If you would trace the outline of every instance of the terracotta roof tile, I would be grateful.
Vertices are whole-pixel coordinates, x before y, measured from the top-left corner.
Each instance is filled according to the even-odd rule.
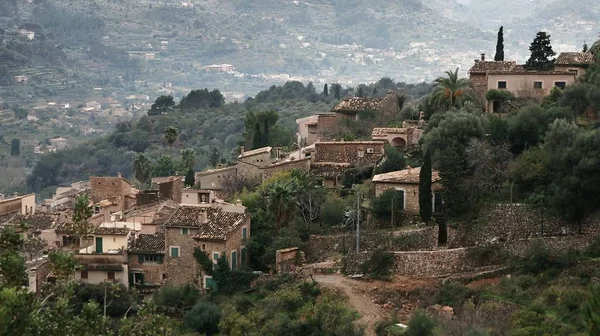
[[[39,231],[48,229],[53,228],[59,216],[52,214],[35,214],[33,215],[17,215],[10,219],[10,223],[13,224],[18,225],[22,223],[26,224],[27,226],[35,231]]]
[[[349,97],[351,98],[346,98],[334,107],[332,108],[331,112],[350,113],[354,113],[371,110],[377,110],[382,108],[384,99],[382,98],[375,99],[371,99],[356,97]]]
[[[509,71],[513,69],[516,65],[516,61],[481,61],[477,60],[474,65],[470,68],[469,73],[485,73],[491,71]]]
[[[235,166],[230,166],[228,167],[219,168],[215,169],[211,169],[201,172],[197,173],[198,176],[201,176],[208,175],[220,172],[222,172],[230,170],[235,170],[238,168]]]
[[[241,158],[264,153],[269,153],[272,149],[272,147],[266,146],[268,147],[264,147],[248,151],[246,151],[242,154],[239,155],[238,158]]]
[[[241,213],[225,212],[218,208],[191,206],[181,206],[166,223],[166,227],[195,227],[200,229],[195,238],[200,239],[223,240],[241,224],[251,217],[249,213]],[[206,223],[202,223],[201,217],[203,212],[206,212],[207,219]]]
[[[134,239],[132,244],[128,251],[132,253],[165,253],[165,235],[158,233],[156,234],[141,234]]]
[[[415,168],[410,168],[398,171],[380,174],[374,176],[372,180],[373,182],[388,183],[418,184],[420,179],[420,166]],[[432,171],[432,182],[436,182],[440,180],[439,173],[438,171]]]
[[[591,52],[564,52],[559,54],[559,55],[556,59],[555,64],[560,65],[588,65],[593,63],[593,56]]]
[[[385,137],[390,134],[403,134],[407,133],[407,129],[405,128],[374,128],[371,137],[374,139],[380,137]]]
[[[127,235],[130,231],[131,230],[127,228],[109,227],[98,227],[93,230],[94,235],[116,235],[123,236]]]

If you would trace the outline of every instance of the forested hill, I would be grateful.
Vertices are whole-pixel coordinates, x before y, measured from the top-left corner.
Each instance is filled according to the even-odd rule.
[[[139,152],[145,152],[154,162],[154,175],[161,176],[182,172],[179,152],[183,149],[190,148],[197,152],[194,169],[198,171],[221,162],[226,163],[235,160],[239,144],[249,141],[248,135],[254,126],[246,123],[246,119],[268,112],[275,121],[270,127],[268,145],[292,148],[297,128],[295,120],[315,113],[328,112],[337,102],[332,89],[331,94],[326,95],[321,87],[317,88],[311,83],[305,85],[300,82],[288,82],[281,86],[273,86],[243,103],[223,103],[219,90],[194,90],[178,106],[165,113],[145,116],[140,119],[119,123],[109,136],[86,142],[76,147],[45,155],[39,159],[27,181],[27,189],[47,195],[59,185],[87,179],[91,176],[115,175],[121,173],[127,177],[131,177],[133,156]],[[407,110],[414,111],[420,99],[432,90],[432,84],[413,84],[397,83],[387,77],[375,83],[350,89],[359,92],[366,97],[377,97],[385,95],[391,89],[407,96]],[[178,139],[171,150],[165,141],[163,133],[171,125],[179,130]],[[349,89],[340,89],[340,97],[346,97]]]

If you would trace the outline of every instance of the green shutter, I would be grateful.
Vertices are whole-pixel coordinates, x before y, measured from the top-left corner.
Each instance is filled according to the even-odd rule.
[[[211,277],[206,277],[205,280],[205,288],[208,289],[214,289],[216,288],[216,284],[213,278]]]
[[[138,254],[138,262],[140,263],[144,263],[144,255],[142,254]]]
[[[396,210],[397,209],[405,210],[404,206],[405,192],[404,190],[397,190],[396,193],[396,197],[397,195],[395,202],[397,202],[395,206]]]
[[[134,283],[134,275],[133,273],[129,273],[129,286],[131,287]]]
[[[246,250],[247,249],[243,248],[241,250],[241,261],[242,265],[245,265],[247,263],[246,258]]]
[[[173,247],[171,249],[171,257],[179,257],[179,248]]]
[[[157,262],[160,264],[164,263],[163,262],[163,255],[158,255],[157,258]]]
[[[242,238],[245,239],[247,238],[247,228],[242,228]]]
[[[96,253],[100,253],[100,255],[103,251],[103,242],[102,237],[96,237],[95,240],[96,249]]]
[[[237,251],[236,253],[235,251],[231,253],[231,270],[236,270],[237,268]]]

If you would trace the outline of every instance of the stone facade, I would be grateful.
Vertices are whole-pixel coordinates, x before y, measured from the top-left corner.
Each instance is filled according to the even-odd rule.
[[[269,151],[265,151],[259,152],[255,154],[251,154],[251,152],[247,152],[243,154],[238,157],[237,166],[237,174],[241,177],[247,179],[254,179],[258,177],[262,176],[262,169],[270,165],[271,163],[271,158],[270,147]]]
[[[427,226],[408,230],[396,230],[392,239],[390,230],[373,232],[369,231],[362,232],[360,236],[360,249],[366,251],[371,251],[382,248],[389,250],[398,251],[429,250],[437,248],[438,238],[438,230],[437,226]],[[313,262],[325,261],[330,254],[339,253],[348,253],[356,250],[356,236],[352,231],[345,234],[325,235],[311,235],[308,242],[307,257],[308,261]]]
[[[410,215],[419,215],[419,184],[397,183],[375,183],[375,194],[377,197],[384,193],[385,191],[390,189],[397,190],[404,190],[404,213]],[[434,194],[437,192],[441,192],[442,187],[439,182],[432,183],[432,190]],[[435,202],[432,202],[433,210],[435,213]]]
[[[384,141],[341,141],[339,142],[321,142],[315,143],[315,150],[312,156],[312,161],[316,163],[347,163],[358,166],[374,165],[384,154]]]
[[[91,200],[96,203],[106,200],[110,200],[117,207],[116,211],[122,211],[127,209],[128,205],[135,203],[135,199],[132,201],[125,196],[132,194],[132,186],[130,182],[121,177],[91,177]]]
[[[181,203],[182,198],[182,192],[184,185],[182,177],[178,176],[171,180],[166,182],[159,183],[158,188],[161,199],[165,199],[172,200],[177,203]]]
[[[237,176],[237,167],[235,166],[217,169],[210,170],[203,172],[196,173],[196,183],[200,185],[200,188],[210,190],[223,190],[223,185],[228,179]]]
[[[401,128],[374,128],[372,132],[372,140],[383,140],[388,142],[392,146],[400,150],[405,150],[413,147],[417,145],[420,138],[423,132],[422,128],[416,126],[408,125],[404,125],[407,122],[403,122],[403,127]]]
[[[573,235],[580,234],[593,236],[600,234],[600,213],[593,214],[583,219],[580,224],[570,223],[550,214],[545,210],[522,204],[494,204],[480,211],[479,219],[474,223],[460,223],[457,228],[452,234],[449,241],[450,246],[461,246],[484,245],[493,242],[507,242],[540,237]]]
[[[276,163],[272,165],[262,168],[262,176],[263,180],[264,180],[278,173],[283,171],[287,171],[295,169],[300,169],[298,170],[306,171],[310,170],[310,158],[306,158],[304,159],[287,161]]]
[[[276,272],[279,274],[283,274],[293,272],[296,267],[301,266],[304,258],[303,252],[297,247],[290,247],[292,248],[281,249],[276,251]]]
[[[165,227],[165,240],[166,254],[164,259],[165,269],[167,276],[166,283],[172,285],[180,285],[190,283],[201,285],[198,277],[199,271],[199,267],[197,262],[193,255],[196,244],[193,236],[199,232],[199,228],[187,227],[188,233],[183,235],[181,227]],[[171,247],[179,247],[179,256],[175,257],[171,255]]]

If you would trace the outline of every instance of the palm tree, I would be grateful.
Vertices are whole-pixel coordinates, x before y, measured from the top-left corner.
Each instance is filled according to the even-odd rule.
[[[171,150],[173,145],[176,141],[178,137],[179,133],[179,131],[176,127],[172,126],[168,126],[170,127],[166,128],[163,134],[164,138],[169,146],[170,150],[169,154],[171,155]]]
[[[193,148],[187,148],[180,151],[181,157],[182,155],[182,160],[184,167],[188,170],[193,168],[195,164],[195,160],[196,152]]]
[[[296,183],[292,180],[278,182],[270,187],[267,195],[270,209],[275,216],[275,221],[276,229],[278,230],[285,225],[291,220],[292,216],[297,209],[297,204],[296,197],[298,193],[298,188]]]
[[[139,153],[134,157],[133,164],[133,171],[135,178],[141,183],[142,189],[146,183],[147,184],[150,178],[151,172],[151,163],[148,157],[143,153]]]
[[[453,107],[461,108],[464,102],[473,99],[473,95],[470,91],[470,80],[458,77],[458,67],[454,72],[450,71],[445,72],[448,77],[440,77],[435,80],[436,86],[429,98],[432,105],[435,105],[448,108]]]

